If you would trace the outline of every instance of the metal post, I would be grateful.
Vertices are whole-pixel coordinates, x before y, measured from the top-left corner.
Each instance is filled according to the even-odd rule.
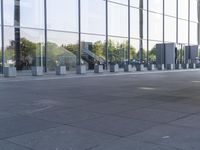
[[[188,0],[188,45],[190,45],[190,0]],[[189,48],[190,50],[190,47]]]
[[[147,62],[149,65],[149,0],[147,0]]]
[[[130,32],[130,12],[131,14],[130,9],[130,0],[128,0],[128,64],[130,64],[130,50],[131,52],[130,47],[130,43],[131,45],[130,40],[131,37]]]
[[[20,31],[20,0],[15,0],[14,3],[14,28],[15,39],[15,43],[16,59],[16,66],[17,70],[21,70],[22,69],[21,62],[21,53],[20,38],[21,38]]]
[[[178,29],[179,24],[178,15],[179,17],[178,8],[179,0],[176,0],[176,42],[178,45],[179,41],[178,37],[179,31],[178,32],[179,27]]]
[[[45,49],[44,56],[45,54],[44,59],[45,59],[44,62],[45,72],[47,72],[47,56],[48,58],[47,53],[47,49],[48,51],[47,45],[48,47],[47,41],[47,37],[48,39],[47,34],[47,0],[44,0],[44,20],[45,34]]]
[[[4,3],[3,0],[1,0],[1,30],[2,30],[1,34],[2,42],[1,40],[2,48],[2,61],[1,59],[2,63],[2,73],[4,73],[5,59],[5,55],[4,40],[4,13],[3,8],[4,10],[3,3]]]
[[[78,49],[78,64],[80,67],[81,63],[81,0],[78,0],[78,28],[79,32],[78,30],[79,34]]]
[[[165,0],[163,0],[163,43],[165,43]]]
[[[108,0],[105,1],[106,17],[106,36],[105,49],[105,53],[106,57],[105,55],[106,59],[106,70],[108,70],[108,41],[109,43],[108,39],[109,41],[108,36]]]
[[[140,43],[139,52],[140,55],[139,56],[140,58],[139,59],[141,64],[143,60],[143,0],[140,0],[139,9],[139,18],[140,26],[139,24],[140,28],[139,31],[140,29],[140,34],[139,32],[140,36],[140,41],[139,39]]]

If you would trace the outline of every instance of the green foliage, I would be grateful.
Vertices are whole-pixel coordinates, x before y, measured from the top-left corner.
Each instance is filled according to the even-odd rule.
[[[105,56],[104,50],[105,48],[104,44],[105,45],[102,41],[98,41],[94,43],[92,47],[92,52],[96,55],[100,57],[105,58],[104,56]]]
[[[149,55],[149,60],[152,61],[156,61],[156,46],[155,46],[150,50]]]

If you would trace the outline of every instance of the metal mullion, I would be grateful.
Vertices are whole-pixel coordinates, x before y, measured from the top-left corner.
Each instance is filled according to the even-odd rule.
[[[78,28],[79,32],[78,30],[79,34],[78,49],[78,65],[81,65],[81,0],[78,0]]]
[[[178,35],[179,33],[178,29],[179,23],[178,15],[179,16],[178,10],[180,10],[178,8],[179,0],[176,0],[176,41],[177,45],[179,41]]]
[[[105,3],[106,19],[106,26],[105,24],[106,28],[106,40],[105,47],[106,61],[106,71],[108,68],[108,0],[106,0]]]
[[[130,64],[130,40],[131,36],[130,33],[131,35],[130,30],[130,12],[131,14],[130,9],[130,0],[128,0],[128,64]]]
[[[149,64],[149,0],[147,0],[147,60]]]
[[[4,3],[3,0],[1,0],[1,31],[2,29],[1,35],[2,41],[1,39],[2,49],[2,61],[1,59],[2,63],[2,73],[4,73],[5,59],[4,44],[4,13],[3,8],[4,10],[3,3]]]
[[[47,34],[47,0],[44,0],[44,28],[45,32],[44,30],[45,34],[44,32],[45,36],[45,52],[44,53],[45,57],[44,55],[45,61],[44,60],[45,65],[44,63],[45,71],[46,73],[47,71],[47,48],[48,50],[47,45],[48,47],[47,42],[47,37],[48,39]]]
[[[165,0],[163,0],[163,43],[165,43]]]

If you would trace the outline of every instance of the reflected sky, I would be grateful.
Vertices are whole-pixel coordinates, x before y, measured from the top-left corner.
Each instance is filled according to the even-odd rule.
[[[78,0],[47,0],[47,11],[48,29],[56,30],[61,31],[67,31],[78,32]],[[81,21],[82,25],[81,28],[83,33],[98,34],[105,35],[105,0],[82,0],[81,7],[81,14],[82,18]],[[127,4],[129,2],[126,0],[111,0],[118,3],[115,3],[114,3],[109,0],[108,9],[108,21],[109,19],[108,29],[109,35],[115,36],[126,37],[128,36],[128,11],[127,6],[123,6],[118,4],[119,3]],[[21,0],[21,27],[41,28],[40,29],[44,28],[44,7],[43,0]],[[162,41],[162,28],[163,24],[162,15],[156,14],[163,12],[162,7],[162,0],[149,0],[149,8],[152,12],[150,13],[149,28],[149,35],[151,40]],[[171,42],[175,42],[176,38],[176,24],[174,16],[176,16],[176,5],[175,0],[165,0],[165,5],[166,9],[165,13],[170,16],[165,17],[165,40]],[[14,26],[14,0],[4,0],[4,24]],[[139,9],[135,8],[131,8],[131,37],[139,38]],[[180,43],[188,43],[187,33],[188,27],[187,21],[179,20],[179,35],[178,35]],[[188,20],[188,0],[179,0],[179,18]],[[190,8],[191,10],[191,21],[197,22],[197,0],[191,0]],[[197,23],[191,23],[191,44],[197,44]],[[144,32],[144,38],[146,38],[147,30],[147,16],[144,12],[144,23],[143,28]],[[131,0],[131,5],[135,7],[139,7],[139,0]],[[144,0],[144,8],[146,8],[146,0]],[[61,39],[66,37],[61,35]]]

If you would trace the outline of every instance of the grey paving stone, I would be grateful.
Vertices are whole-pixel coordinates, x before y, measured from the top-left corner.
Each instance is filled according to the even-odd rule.
[[[158,109],[171,111],[178,112],[187,113],[189,114],[196,113],[200,112],[200,107],[197,105],[191,104],[179,103],[173,102],[169,102],[171,103],[166,103],[154,106],[152,106],[149,108]]]
[[[62,124],[67,124],[79,122],[83,121],[97,118],[102,117],[102,115],[100,114],[95,113],[91,112],[79,111],[71,109],[67,110],[50,111],[40,112],[31,114],[28,116],[34,117],[45,120],[56,122]]]
[[[174,121],[175,122],[171,122],[171,124],[177,125],[190,127],[193,128],[200,128],[200,115],[192,115],[187,117]]]
[[[103,146],[98,146],[95,148],[90,150],[177,150],[176,148],[160,145],[149,143],[142,142],[138,141],[133,141],[126,139],[123,139],[119,140],[112,142],[108,144],[106,144]]]
[[[150,128],[156,125],[158,125],[157,124],[150,122],[138,120],[124,118],[111,116],[106,116],[106,117],[94,119],[77,123],[72,124],[73,126],[82,128],[94,131],[105,133],[118,136],[121,137],[130,136],[128,135],[134,134],[138,132],[141,132]]]
[[[118,139],[117,137],[89,131],[71,127],[67,126],[64,126],[56,128],[47,130],[24,135],[16,137],[9,139],[8,140],[15,143],[29,147],[35,150],[84,150],[88,150],[92,148],[104,144],[102,143],[107,143]]]
[[[143,132],[129,137],[128,138],[134,141],[137,140],[147,142],[149,142],[162,145],[173,147],[185,150],[199,150],[200,144],[199,140],[200,138],[200,131],[199,129],[195,129],[184,127],[177,126],[161,125],[163,126],[158,126]]]
[[[6,141],[0,141],[0,150],[32,150],[28,148],[26,148],[24,147],[10,142]]]
[[[155,122],[166,123],[172,121],[173,121],[180,118],[184,116],[186,116],[186,114],[184,113],[175,112],[163,110],[159,110],[153,109],[152,109],[145,108],[141,109],[130,111],[120,113],[117,115],[122,116],[132,118],[140,119],[143,120]]]
[[[77,107],[78,110],[93,112],[105,114],[113,114],[129,110],[133,110],[143,107],[141,106],[136,105],[120,104],[122,105],[118,104],[115,104],[111,102],[107,102],[109,103],[100,103],[92,105],[87,106]]]
[[[126,98],[122,98],[118,100],[110,102],[110,103],[122,105],[127,105],[131,106],[130,105],[134,107],[140,108],[145,107],[158,105],[164,103],[162,102],[161,102],[153,100],[149,100],[145,98],[142,98],[137,97],[129,99]]]
[[[58,124],[52,122],[46,121],[44,121],[28,117],[24,117],[16,116],[18,117],[14,117],[2,119],[0,121],[0,138],[3,139],[10,137],[11,137],[28,133],[37,131],[54,127],[58,126]]]
[[[0,119],[1,119],[12,117],[16,115],[10,113],[4,112],[0,112]]]

